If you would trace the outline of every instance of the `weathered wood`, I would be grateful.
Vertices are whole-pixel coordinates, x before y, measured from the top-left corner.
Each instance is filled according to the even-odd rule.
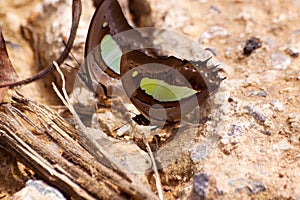
[[[130,196],[136,199],[157,199],[157,197],[143,186],[138,187],[132,180],[125,175],[105,166],[96,159],[76,141],[77,137],[76,130],[63,119],[46,107],[19,96],[14,96],[12,103],[4,104],[0,107],[4,112],[0,112],[0,143],[5,146],[22,162],[29,167],[40,177],[52,185],[59,189],[68,196],[77,199],[124,199]]]

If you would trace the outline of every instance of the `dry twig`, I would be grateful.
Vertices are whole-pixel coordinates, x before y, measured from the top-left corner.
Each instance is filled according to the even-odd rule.
[[[73,0],[72,7],[72,23],[69,37],[65,47],[62,53],[61,54],[55,61],[58,65],[61,65],[67,57],[71,48],[72,48],[75,38],[80,18],[81,14],[82,7],[81,2],[80,0]],[[50,66],[44,69],[37,74],[33,76],[23,80],[6,84],[4,84],[0,85],[0,88],[7,87],[12,88],[21,85],[27,84],[40,79],[44,78],[46,75],[55,70],[55,67],[52,63]]]

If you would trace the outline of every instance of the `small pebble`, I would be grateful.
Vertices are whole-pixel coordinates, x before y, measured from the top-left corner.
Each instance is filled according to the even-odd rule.
[[[266,186],[262,183],[259,181],[254,180],[254,181],[242,178],[240,179],[230,180],[229,183],[230,186],[235,187],[235,190],[236,192],[247,191],[247,193],[252,194],[258,194],[258,193],[266,191]]]
[[[242,135],[243,131],[242,127],[237,125],[232,125],[231,130],[228,134],[228,136],[237,136]]]
[[[271,134],[271,132],[267,130],[263,131],[262,130],[262,134],[270,136]]]
[[[287,151],[293,148],[293,144],[292,146],[287,140],[282,140],[273,145],[273,149],[281,150],[283,151]]]
[[[288,120],[287,120],[289,124],[291,129],[295,132],[300,132],[300,114],[292,113],[291,112],[288,116]]]
[[[280,53],[273,53],[271,56],[272,63],[272,67],[275,69],[286,69],[290,64],[291,66],[291,59],[288,57]]]
[[[214,26],[212,27],[207,31],[203,32],[200,37],[200,39],[201,41],[208,42],[210,39],[218,37],[225,37],[229,35],[228,30],[223,27],[218,26]]]
[[[196,163],[200,161],[201,160],[205,159],[207,156],[207,149],[206,145],[202,144],[199,144],[194,147],[193,148],[190,152],[190,156],[193,162]]]
[[[266,191],[266,188],[263,183],[255,181],[253,182],[252,183],[248,185],[248,189],[250,190],[250,194],[258,194],[258,193]]]
[[[206,192],[208,185],[209,176],[205,173],[196,173],[194,176],[194,190],[199,196],[201,198],[205,199],[206,195]]]
[[[259,38],[253,37],[251,37],[251,38],[247,40],[244,48],[243,49],[243,54],[247,56],[248,56],[256,49],[261,47],[262,45],[262,43]]]
[[[232,58],[232,48],[228,47],[227,49],[226,47],[225,56],[227,58]]]
[[[249,96],[255,96],[266,97],[267,95],[268,94],[264,91],[253,91],[249,93]]]
[[[13,195],[11,199],[14,200],[39,200],[41,199],[46,200],[65,200],[65,198],[60,192],[60,191],[48,185],[42,181],[40,180],[29,180],[26,182],[26,186],[21,190]]]
[[[118,130],[117,128],[117,132],[116,130],[118,136],[120,137],[125,135],[126,134],[130,132],[131,127],[128,123],[127,125],[121,126]]]
[[[209,9],[211,9],[209,10],[215,13],[220,14],[221,12],[221,11],[217,6],[213,5],[211,5]]]
[[[277,111],[282,112],[284,109],[284,107],[282,103],[278,100],[272,100],[270,104],[274,107],[274,110]]]
[[[293,49],[292,48],[288,48],[284,51],[293,58],[297,58],[299,56],[299,52],[297,52]]]
[[[298,29],[299,30],[295,30],[290,36],[290,40],[287,48],[286,48],[285,52],[293,58],[295,58],[299,56],[300,50],[300,30]]]
[[[251,115],[258,121],[264,123],[266,121],[266,117],[261,113],[258,111],[252,106],[245,106],[244,109],[246,109],[249,113]]]

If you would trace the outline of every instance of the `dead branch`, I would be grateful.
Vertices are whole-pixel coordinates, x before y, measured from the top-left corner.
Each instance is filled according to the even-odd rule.
[[[20,96],[14,96],[12,104],[4,104],[0,107],[4,112],[0,112],[0,144],[8,148],[22,162],[29,167],[40,177],[62,191],[68,196],[77,199],[125,199],[128,195],[136,199],[158,199],[150,190],[145,190],[143,186],[139,187],[126,177],[122,176],[118,173],[99,162],[76,141],[77,135],[76,130],[63,119],[46,107],[33,102]]]
[[[80,0],[73,0],[72,5],[72,23],[70,32],[68,40],[64,49],[60,56],[54,61],[59,65],[61,65],[67,57],[73,45],[75,38],[80,18],[81,14],[82,7],[81,2]],[[40,72],[33,76],[23,80],[15,82],[0,85],[0,88],[7,87],[12,88],[21,85],[27,84],[40,79],[44,78],[46,75],[55,70],[55,67],[52,63],[50,66],[40,71]]]

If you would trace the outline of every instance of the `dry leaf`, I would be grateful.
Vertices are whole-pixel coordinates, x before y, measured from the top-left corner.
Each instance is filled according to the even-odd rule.
[[[7,83],[14,82],[16,75],[15,71],[12,65],[8,55],[6,47],[4,38],[2,34],[2,30],[0,26],[0,85],[3,84]],[[5,96],[9,88],[10,87],[3,87],[5,88],[0,88],[0,103],[2,103],[3,99]]]

